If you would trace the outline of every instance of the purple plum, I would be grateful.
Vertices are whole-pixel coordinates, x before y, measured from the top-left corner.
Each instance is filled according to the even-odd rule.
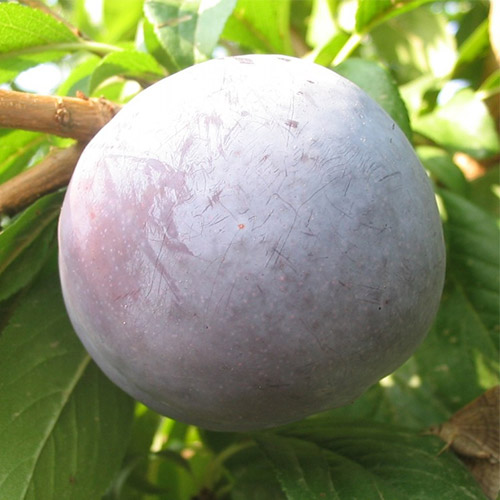
[[[210,60],[168,77],[144,90],[95,136],[83,152],[67,191],[59,224],[61,282],[66,306],[76,333],[96,363],[123,390],[161,414],[211,430],[244,431],[272,427],[350,403],[372,385],[405,362],[422,341],[438,309],[444,279],[445,255],[442,228],[431,184],[405,135],[379,105],[351,82],[328,69],[303,60],[275,55],[249,55]]]

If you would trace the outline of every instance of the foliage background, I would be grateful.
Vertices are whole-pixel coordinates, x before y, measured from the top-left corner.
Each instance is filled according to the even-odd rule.
[[[491,37],[493,20],[488,1],[364,0],[104,0],[53,0],[47,3],[0,1],[0,84],[6,89],[37,91],[42,83],[55,95],[74,96],[77,90],[125,104],[144,87],[169,74],[218,55],[263,52],[297,55],[332,68],[364,88],[391,114],[414,145],[433,182],[444,225],[448,259],[446,283],[439,313],[425,342],[405,365],[370,389],[352,405],[271,431],[247,434],[210,433],[160,416],[131,400],[103,376],[80,345],[66,315],[58,282],[56,228],[64,190],[44,196],[16,216],[3,216],[0,241],[0,499],[72,499],[260,499],[479,499],[485,496],[458,458],[449,451],[437,455],[443,444],[435,437],[421,434],[430,425],[444,421],[465,404],[499,382],[499,313],[498,94],[500,87],[498,41]],[[25,130],[0,129],[0,184],[38,163],[53,146],[68,146],[72,141]],[[40,75],[55,74],[52,84]]]

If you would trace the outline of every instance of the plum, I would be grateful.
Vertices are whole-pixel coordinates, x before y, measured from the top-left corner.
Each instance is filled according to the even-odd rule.
[[[210,60],[168,77],[144,90],[95,136],[83,152],[66,193],[59,224],[60,272],[64,299],[73,326],[88,352],[108,377],[129,394],[163,415],[212,430],[246,431],[279,425],[352,402],[374,383],[400,366],[422,341],[437,311],[443,286],[445,257],[442,229],[432,187],[408,140],[389,116],[357,86],[328,69],[303,60],[275,55],[249,55]]]

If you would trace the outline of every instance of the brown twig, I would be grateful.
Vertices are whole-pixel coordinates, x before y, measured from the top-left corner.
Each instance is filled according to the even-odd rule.
[[[70,97],[48,96],[5,90],[0,90],[0,127],[22,129],[48,133],[64,137],[68,137],[85,142],[89,141],[102,126],[108,122],[119,110],[121,106],[104,99]]]
[[[13,215],[30,204],[43,195],[54,191],[66,185],[70,179],[76,164],[85,145],[84,143],[77,143],[65,149],[54,149],[38,164],[0,185],[0,213]]]

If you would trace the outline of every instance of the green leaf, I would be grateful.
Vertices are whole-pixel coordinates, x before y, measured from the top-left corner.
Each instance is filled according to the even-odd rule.
[[[426,74],[411,81],[404,85],[399,85],[399,91],[409,113],[411,124],[420,115],[425,112],[429,112],[429,110],[434,108],[435,104],[436,98],[443,85],[443,81],[430,74]]]
[[[480,89],[479,87],[479,92],[491,92],[500,93],[500,69],[497,70],[490,74],[486,80],[482,83]]]
[[[77,37],[67,26],[53,17],[37,9],[30,8],[16,3],[0,3],[0,83],[9,81],[15,78],[18,73],[40,63],[60,58],[65,52],[65,43],[77,41]]]
[[[4,182],[16,175],[26,168],[30,160],[41,145],[46,141],[46,137],[39,133],[20,130],[4,129],[0,129],[0,183]]]
[[[322,449],[333,453],[328,455],[333,483],[340,499],[365,498],[423,499],[434,500],[484,499],[484,497],[477,484],[459,460],[450,451],[439,455],[442,443],[433,436],[425,436],[404,428],[367,421],[338,419],[327,416],[317,416],[285,429],[282,434],[314,443]]]
[[[326,66],[330,66],[332,62],[337,55],[348,40],[350,36],[346,33],[342,32],[338,32],[322,46],[317,49],[314,58],[314,62]]]
[[[249,50],[256,52],[273,53],[289,55],[293,54],[290,36],[290,0],[271,1],[267,0],[238,0],[236,7],[227,22],[221,37],[238,43]]]
[[[325,498],[335,499],[339,498],[334,489],[329,465],[320,447],[310,442],[285,438],[270,434],[264,434],[255,438],[258,444],[275,469],[276,475],[288,499]]]
[[[337,27],[336,20],[334,16],[333,7],[331,0],[314,0],[312,3],[312,10],[308,20],[307,26],[306,41],[309,46],[315,48],[319,46],[323,46],[339,33],[339,28]]]
[[[2,451],[0,458],[0,498],[12,500],[98,499],[103,494],[117,470],[125,450],[132,417],[133,401],[109,381],[90,359],[72,329],[62,301],[55,256],[49,267],[45,268],[36,283],[26,295],[0,336],[0,439]]]
[[[434,0],[407,0],[403,2],[395,2],[392,0],[358,0],[358,8],[356,12],[356,23],[355,28],[357,33],[366,33],[375,26],[381,24],[394,17],[406,13]]]
[[[446,405],[442,403],[433,390],[433,386],[427,382],[425,374],[412,356],[403,366],[368,389],[363,395],[350,405],[332,410],[328,414],[335,418],[368,419],[383,423],[401,426],[418,431],[445,420],[451,415]]]
[[[5,271],[0,274],[0,301],[11,296],[30,283],[40,270],[44,263],[50,251],[55,246],[57,227],[57,220],[53,220],[46,228],[16,259],[13,263],[9,265]]]
[[[439,454],[443,442],[433,436],[425,436],[405,428],[368,421],[336,418],[328,415],[320,415],[280,429],[268,444],[264,444],[264,449],[289,500],[327,498],[342,500],[381,498],[396,500],[406,499],[411,500],[468,500],[485,498],[477,484],[459,460],[450,452]],[[259,436],[256,441],[262,446],[263,440]],[[308,494],[306,487],[315,494]]]
[[[234,482],[231,492],[231,500],[287,500],[275,475],[274,469],[270,465],[265,457],[256,446],[243,452],[226,463]]]
[[[99,34],[100,30],[98,25],[93,23],[88,8],[87,10],[86,0],[73,0],[72,7],[67,14],[67,19],[83,33],[90,39],[96,39]],[[99,15],[103,10],[96,6],[93,10],[94,14],[99,8]]]
[[[499,200],[500,196],[500,165],[495,165],[497,166],[490,167],[486,173],[472,182],[470,185],[471,191],[470,198],[474,203],[477,206],[488,212],[498,220],[500,217],[500,204]]]
[[[82,91],[86,96],[90,95],[90,81],[92,73],[101,60],[101,58],[95,55],[85,55],[87,56],[77,58],[75,61],[75,67],[66,79],[60,86],[57,93],[60,95],[71,96],[76,96],[76,91]]]
[[[369,25],[373,20],[385,12],[392,9],[394,5],[392,0],[379,0],[374,2],[373,0],[358,0],[358,8],[356,12],[356,23],[355,28],[358,33],[363,31],[365,27]]]
[[[130,442],[127,450],[127,454],[132,455],[149,453],[155,436],[160,426],[163,417],[157,413],[151,410],[140,403],[136,403],[133,426],[131,430]]]
[[[162,68],[150,54],[142,52],[130,50],[119,52],[111,53],[104,57],[100,63],[93,71],[89,88],[91,94],[100,83],[112,76],[125,76],[129,78],[143,80],[149,82],[153,82],[165,76],[165,72]]]
[[[448,29],[448,22],[445,16],[432,12],[426,8],[419,8],[390,19],[373,30],[370,35],[379,57],[394,71],[398,83],[405,83],[424,75],[442,78],[449,75],[453,70],[457,56],[455,39]]]
[[[335,66],[346,60],[361,43],[366,35],[374,30],[377,26],[384,25],[391,19],[402,14],[407,13],[432,0],[411,0],[403,2],[395,2],[392,0],[358,0],[358,8],[355,13],[354,28],[345,28],[349,31],[354,31],[333,60]],[[347,25],[346,21],[340,24]],[[385,41],[384,36],[381,40]],[[350,25],[349,20],[347,24]]]
[[[164,54],[164,63],[169,71],[174,72],[210,58],[225,24],[227,19],[234,7],[236,0],[146,0],[144,7],[146,17]],[[150,45],[154,42],[150,28],[146,43]],[[154,51],[149,50],[161,61],[163,59],[157,57],[158,45]],[[145,31],[149,31],[146,25]]]
[[[500,302],[499,275],[499,257],[500,235],[495,219],[462,197],[443,189],[439,191],[444,209],[446,221],[444,226],[448,249],[447,278],[442,300],[434,326],[415,356],[422,378],[432,385],[434,393],[448,409],[450,415],[486,390],[499,382],[499,330],[498,306]]]
[[[335,71],[358,85],[380,105],[391,116],[408,138],[410,141],[412,136],[408,115],[405,105],[389,72],[380,65],[374,62],[355,58],[352,58],[345,61],[335,68]]]
[[[137,26],[142,16],[143,8],[143,0],[121,0],[118,2],[115,0],[103,0],[103,9],[104,29],[101,30],[99,40],[112,43],[122,40],[130,40],[134,38]]]
[[[500,246],[500,233],[495,219],[458,195],[442,190],[440,195],[444,203],[447,219],[445,226],[449,249],[448,254],[448,263],[455,280],[463,287],[469,302],[484,327],[489,330],[492,341],[497,341],[500,330],[498,307],[500,303],[500,285],[499,281],[500,257],[498,250]]]
[[[0,300],[6,299],[28,284],[41,268],[46,258],[54,237],[58,217],[64,193],[59,192],[43,197],[29,207],[0,234]]]
[[[108,82],[102,83],[90,97],[104,98],[113,102],[126,103],[141,91],[141,87],[134,82],[121,80],[111,80]]]
[[[412,122],[414,130],[431,139],[440,145],[454,152],[461,151],[477,158],[484,158],[492,155],[500,151],[500,144],[494,122],[484,102],[470,89],[464,89],[456,94],[450,101],[443,105],[438,107],[432,112],[417,118]]]
[[[456,66],[473,61],[479,58],[484,54],[485,54],[489,47],[489,36],[488,25],[489,27],[488,19],[485,19],[464,42],[460,47],[456,64]]]
[[[418,156],[427,170],[431,173],[432,177],[441,185],[454,192],[463,196],[467,196],[469,190],[469,186],[463,173],[453,161],[452,157],[445,151],[439,148],[431,146],[419,146],[417,149]]]

